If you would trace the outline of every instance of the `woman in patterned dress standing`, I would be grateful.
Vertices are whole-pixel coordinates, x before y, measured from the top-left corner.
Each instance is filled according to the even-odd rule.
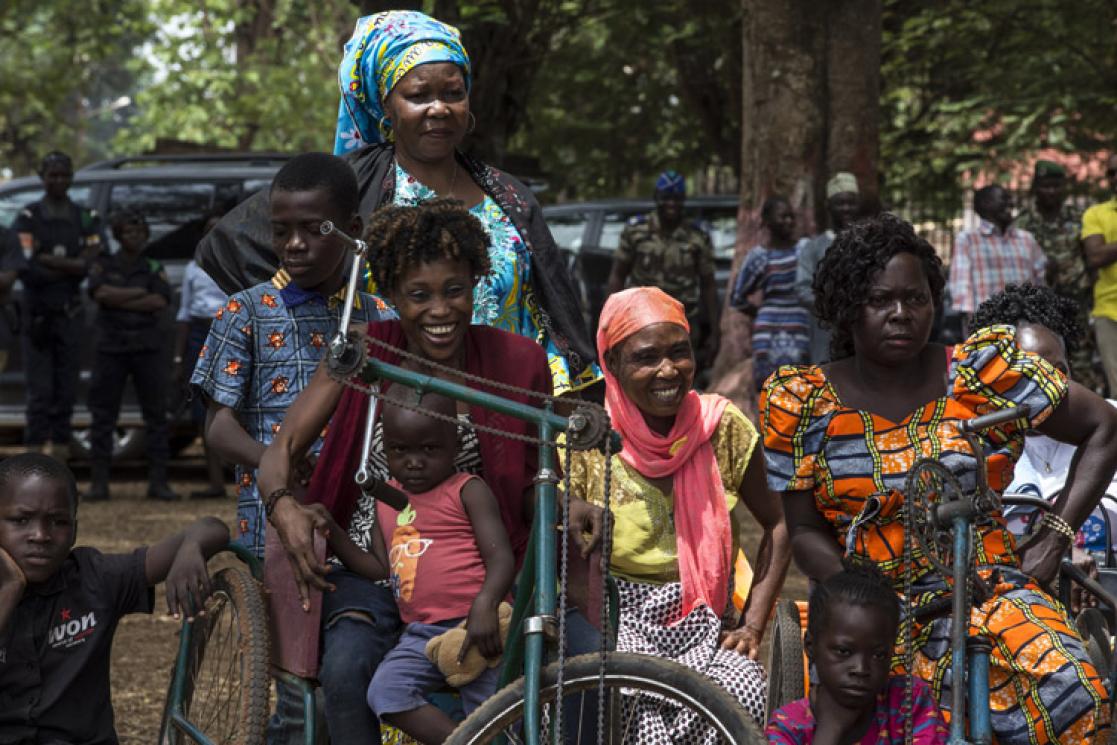
[[[941,263],[931,246],[901,219],[888,214],[845,228],[825,255],[814,284],[819,317],[834,328],[832,363],[780,368],[765,384],[760,403],[769,486],[781,495],[797,564],[809,578],[820,582],[839,570],[843,559],[874,563],[889,579],[905,604],[928,609],[949,591],[945,581],[920,552],[906,552],[904,482],[917,459],[933,458],[956,474],[964,492],[975,488],[976,462],[959,426],[962,421],[1016,406],[1026,407],[1026,418],[981,434],[989,487],[1001,491],[1010,483],[1029,428],[1078,446],[1078,456],[1054,510],[1037,525],[1037,538],[1019,552],[999,510],[975,524],[974,561],[991,594],[972,609],[969,633],[991,641],[990,702],[993,731],[1000,745],[1105,742],[1109,729],[1109,696],[1064,608],[1047,592],[1077,528],[1096,506],[1117,465],[1117,413],[1093,393],[1067,378],[1042,358],[1019,347],[1014,326],[989,326],[955,347],[948,365],[945,347],[928,341],[945,282]],[[894,674],[912,672],[929,684],[948,717],[952,684],[950,615],[916,621],[911,648],[902,629],[893,661]]]
[[[783,196],[771,196],[765,202],[761,211],[761,220],[768,233],[767,245],[756,245],[749,252],[736,279],[731,298],[732,308],[754,315],[752,338],[754,386],[758,391],[769,375],[781,365],[800,364],[808,361],[810,346],[810,319],[808,311],[800,306],[794,289],[800,244],[794,241],[795,216],[789,202]],[[753,306],[748,297],[758,292],[763,295],[759,307]]]

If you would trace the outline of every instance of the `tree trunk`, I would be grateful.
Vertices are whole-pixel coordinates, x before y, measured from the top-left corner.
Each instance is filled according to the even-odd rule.
[[[275,16],[272,0],[239,0],[240,17],[234,29],[235,51],[237,64],[246,68],[250,65],[249,60],[257,54],[259,47],[264,40],[271,39],[275,34],[273,27]],[[250,151],[261,126],[259,121],[246,122],[237,137],[237,148],[242,151]],[[242,76],[237,76],[235,97],[239,98],[258,95],[257,85],[249,82]]]
[[[765,198],[777,194],[787,197],[796,210],[801,235],[813,234],[820,222],[825,181],[833,170],[853,170],[867,189],[876,190],[880,35],[880,0],[837,0],[823,5],[805,0],[744,0],[741,195],[734,269],[738,270],[747,251],[764,240],[758,214]],[[733,399],[748,415],[756,416],[756,390],[753,379],[750,324],[742,313],[725,307],[721,319],[722,342],[712,375],[712,389]]]
[[[827,172],[848,171],[856,175],[864,204],[868,207],[879,206],[878,183],[880,74],[882,25],[880,0],[844,0],[829,5],[827,59],[828,63],[827,92],[829,122],[826,155]],[[823,189],[818,195],[820,205],[824,196],[824,184],[820,183]]]

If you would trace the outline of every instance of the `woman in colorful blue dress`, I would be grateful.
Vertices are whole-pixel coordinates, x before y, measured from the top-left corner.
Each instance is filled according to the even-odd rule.
[[[754,314],[752,337],[754,386],[759,391],[767,377],[780,366],[802,364],[808,361],[810,344],[810,319],[808,311],[799,305],[794,288],[800,243],[794,241],[795,217],[789,201],[781,196],[771,196],[764,202],[760,218],[768,234],[767,245],[758,245],[750,250],[736,279],[731,298],[731,306],[745,313]],[[749,298],[758,291],[763,295],[758,307]]]
[[[547,350],[555,395],[582,390],[602,377],[568,269],[544,221],[541,208],[529,189],[510,175],[462,154],[457,148],[477,124],[469,105],[471,67],[458,30],[417,11],[388,11],[360,18],[339,67],[340,104],[334,150],[350,162],[357,174],[361,192],[360,213],[366,218],[383,205],[413,206],[441,196],[461,201],[482,223],[490,237],[491,273],[476,286],[474,321],[532,338]],[[229,214],[198,248],[198,263],[228,291],[274,270],[275,258],[271,251],[266,194],[249,199]]]

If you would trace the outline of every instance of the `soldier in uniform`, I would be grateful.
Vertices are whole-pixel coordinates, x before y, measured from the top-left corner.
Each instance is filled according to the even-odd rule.
[[[666,171],[658,177],[655,189],[656,212],[632,218],[622,232],[607,286],[608,295],[629,286],[656,286],[683,304],[690,324],[695,348],[699,353],[699,363],[711,364],[716,355],[720,339],[718,319],[718,304],[714,275],[713,246],[708,233],[697,224],[683,220],[687,186],[683,176],[674,171]],[[703,345],[697,337],[704,324],[710,329]]]
[[[166,384],[169,374],[163,355],[160,316],[170,301],[171,289],[161,262],[142,255],[150,234],[144,217],[132,209],[113,214],[111,221],[113,235],[121,247],[116,255],[102,254],[90,266],[89,292],[98,305],[98,341],[88,402],[92,418],[91,434],[92,482],[86,500],[104,500],[109,498],[109,480],[113,438],[125,385],[129,377],[133,378],[145,425],[149,475],[148,498],[164,500],[178,499],[167,483],[168,439],[166,416]]]
[[[23,326],[26,381],[28,394],[25,442],[32,446],[44,446],[50,440],[55,457],[67,458],[72,433],[71,423],[79,372],[82,331],[84,324],[80,287],[89,263],[103,248],[102,224],[95,211],[81,207],[69,199],[68,193],[73,177],[72,161],[66,154],[56,151],[48,154],[42,161],[40,174],[45,190],[44,198],[26,206],[13,222],[12,229],[17,233],[26,262],[19,275],[24,287],[25,313]]]
[[[1032,184],[1033,205],[1019,214],[1015,222],[1016,226],[1031,233],[1048,258],[1046,283],[1058,293],[1074,301],[1080,309],[1080,322],[1083,328],[1088,328],[1093,301],[1093,277],[1086,264],[1081,238],[1082,212],[1067,202],[1067,176],[1064,167],[1052,161],[1041,160],[1036,162]],[[1092,333],[1086,333],[1069,360],[1073,379],[1096,392],[1101,390],[1102,380],[1093,363],[1095,345]]]

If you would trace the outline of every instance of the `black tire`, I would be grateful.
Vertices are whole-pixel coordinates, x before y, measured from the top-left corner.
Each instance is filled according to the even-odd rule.
[[[694,712],[702,722],[713,728],[720,742],[736,745],[761,745],[765,741],[760,729],[748,713],[733,696],[702,674],[675,662],[645,655],[625,653],[611,653],[606,656],[604,679],[609,711],[610,732],[601,740],[608,745],[620,745],[626,741],[623,726],[625,702],[631,702],[633,690],[659,698]],[[494,742],[502,735],[508,743],[520,743],[524,706],[524,679],[521,678],[498,692],[464,720],[446,741],[446,745],[477,745]],[[586,654],[566,660],[563,695],[564,707],[577,706],[577,697],[581,699],[584,712],[587,700],[596,712],[601,658],[596,654]],[[557,662],[544,669],[541,682],[541,701],[544,706],[545,725],[556,697],[556,679],[558,668]],[[571,737],[573,728],[567,724],[566,743],[596,743],[593,733],[584,731],[581,738]],[[542,742],[550,742],[545,732]]]
[[[767,667],[768,673],[768,708],[769,714],[786,704],[805,697],[802,629],[799,610],[795,602],[790,600],[782,600],[777,604]]]
[[[1103,614],[1097,608],[1087,608],[1080,613],[1076,620],[1076,626],[1084,642],[1084,646],[1091,661],[1105,680],[1109,679],[1113,663],[1113,651],[1110,647],[1108,625]]]
[[[188,745],[195,742],[171,723],[172,694],[175,675],[179,665],[186,665],[186,681],[181,710],[187,721],[202,731],[212,742],[227,745],[264,745],[269,709],[269,640],[265,607],[261,587],[246,568],[238,566],[218,571],[212,579],[214,592],[206,603],[206,615],[194,620],[186,659],[179,659],[172,670],[160,733],[160,745]]]

